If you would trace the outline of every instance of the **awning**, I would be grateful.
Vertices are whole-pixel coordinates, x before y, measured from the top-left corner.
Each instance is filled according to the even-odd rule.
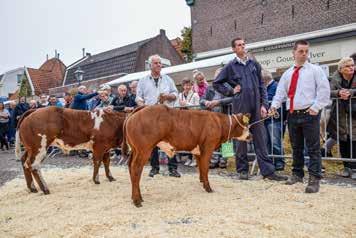
[[[218,66],[222,64],[223,63],[227,63],[234,58],[235,54],[228,54],[230,55],[221,56],[208,59],[189,63],[174,66],[163,68],[161,73],[164,74],[168,75],[180,72],[188,71],[190,72],[196,69],[201,69],[214,66]],[[104,84],[106,84],[111,86],[115,86],[124,83],[130,82],[136,80],[138,80],[146,76],[151,72],[149,71],[141,71],[143,72],[138,72],[126,75],[109,82]]]

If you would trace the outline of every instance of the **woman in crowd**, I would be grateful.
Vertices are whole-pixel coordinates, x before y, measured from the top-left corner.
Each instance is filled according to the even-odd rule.
[[[199,97],[197,93],[193,92],[192,88],[193,84],[191,80],[188,78],[184,78],[182,81],[183,92],[179,93],[178,98],[176,105],[176,106],[181,107],[187,107],[186,109],[192,108],[189,106],[195,106],[199,107]],[[192,154],[188,153],[187,154],[183,153],[182,152],[181,156],[188,156],[188,158],[185,164],[185,165],[189,166],[194,167],[197,165],[195,158],[193,158]]]
[[[331,98],[339,98],[333,101],[332,110],[332,114],[328,126],[328,131],[333,139],[337,139],[337,130],[339,133],[339,141],[340,153],[343,158],[356,158],[356,99],[351,97],[356,96],[356,77],[354,59],[347,57],[340,59],[338,66],[338,71],[334,73],[330,82],[331,94]],[[341,176],[356,178],[356,162],[343,162],[344,166],[344,170]]]
[[[206,80],[205,76],[202,72],[198,70],[194,70],[193,73],[193,78],[195,82],[194,87],[194,92],[198,93],[199,97],[201,97],[205,94],[208,87],[209,86]]]

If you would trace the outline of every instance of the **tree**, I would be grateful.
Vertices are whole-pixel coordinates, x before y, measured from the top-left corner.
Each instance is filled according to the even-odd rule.
[[[192,28],[190,27],[184,27],[182,31],[181,30],[181,35],[183,39],[182,43],[182,47],[181,51],[186,55],[186,60],[187,62],[191,62],[193,58],[192,45]]]
[[[21,81],[19,92],[19,97],[26,96],[24,97],[28,97],[32,95],[32,91],[27,78],[26,75],[27,74],[23,74]]]

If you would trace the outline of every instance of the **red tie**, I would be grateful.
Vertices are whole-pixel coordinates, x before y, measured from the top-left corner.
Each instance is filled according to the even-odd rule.
[[[291,83],[289,88],[288,95],[289,99],[290,97],[290,113],[293,113],[294,109],[294,98],[297,86],[297,82],[299,77],[299,71],[301,67],[302,66],[295,66],[294,71],[292,75]]]

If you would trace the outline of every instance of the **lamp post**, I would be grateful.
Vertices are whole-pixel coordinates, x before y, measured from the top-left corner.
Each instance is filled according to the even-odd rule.
[[[77,81],[78,81],[78,85],[79,87],[82,80],[83,80],[83,76],[85,72],[82,70],[81,69],[79,66],[76,71],[74,73],[75,76]]]

